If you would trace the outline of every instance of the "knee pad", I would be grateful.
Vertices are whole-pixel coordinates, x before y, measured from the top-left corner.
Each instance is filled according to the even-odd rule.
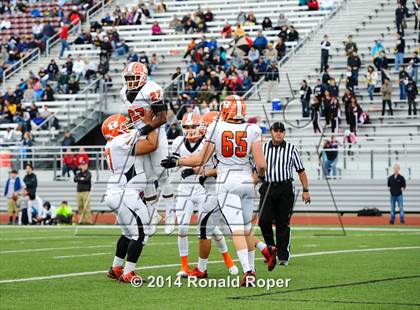
[[[188,236],[189,229],[188,225],[180,225],[178,228],[178,236],[180,237],[184,237]]]

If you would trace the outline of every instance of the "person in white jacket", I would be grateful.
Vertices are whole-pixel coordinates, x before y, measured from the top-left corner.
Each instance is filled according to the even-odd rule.
[[[373,101],[373,93],[377,83],[378,79],[378,75],[373,66],[371,65],[369,65],[367,71],[367,72],[364,77],[364,81],[366,86],[367,87],[370,100]]]

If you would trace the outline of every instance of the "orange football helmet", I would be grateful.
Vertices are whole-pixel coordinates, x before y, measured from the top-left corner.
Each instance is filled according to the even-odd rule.
[[[127,90],[132,90],[140,87],[147,83],[148,71],[147,66],[140,62],[130,62],[124,69],[122,75],[123,73],[124,80],[126,84]]]
[[[200,126],[200,130],[202,135],[204,135],[206,132],[207,128],[212,122],[216,121],[219,117],[219,112],[215,111],[210,111],[202,116]]]
[[[222,104],[221,109],[221,116],[224,121],[231,120],[242,120],[245,118],[246,114],[246,104],[243,98],[237,95],[230,95],[225,98],[225,99]]]
[[[183,117],[181,122],[184,135],[188,140],[194,140],[200,138],[202,135],[200,131],[201,117],[198,113],[192,112],[188,113],[186,113]]]
[[[105,139],[110,140],[121,134],[126,133],[129,131],[130,124],[130,120],[128,118],[121,114],[116,114],[109,116],[103,123],[101,129],[102,133],[105,138]]]

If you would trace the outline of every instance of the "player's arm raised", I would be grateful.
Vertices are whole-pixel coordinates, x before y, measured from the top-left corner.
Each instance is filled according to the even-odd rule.
[[[157,128],[158,128],[167,122],[167,107],[166,105],[160,97],[161,95],[161,91],[156,91],[151,94],[152,100],[155,100],[152,105],[151,108],[155,116],[152,120],[140,129],[140,134],[144,135],[148,134],[151,131]]]
[[[135,147],[135,155],[142,155],[150,153],[156,150],[158,146],[158,135],[156,131],[157,130],[151,130],[147,135],[146,139],[140,140],[137,141]],[[146,125],[146,126],[152,122],[152,112],[150,111],[146,111],[143,120]]]

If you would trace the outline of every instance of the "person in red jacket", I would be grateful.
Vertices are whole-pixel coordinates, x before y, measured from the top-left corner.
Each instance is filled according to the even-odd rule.
[[[68,42],[67,43],[69,32],[69,26],[66,24],[62,22],[61,25],[60,33],[59,35],[61,43],[60,58],[64,57],[63,56],[65,48],[66,49],[70,50],[70,48]]]
[[[84,162],[88,165],[89,165],[89,157],[86,151],[82,146],[76,156],[75,163],[76,161],[76,167],[80,167],[81,163]]]
[[[316,11],[319,10],[319,4],[317,0],[309,0],[308,5],[308,10]]]
[[[76,164],[75,157],[71,150],[72,149],[67,149],[65,155],[63,156],[62,175],[63,176],[65,176],[67,173],[67,177],[70,177],[70,171],[73,171],[73,174],[76,175]]]

